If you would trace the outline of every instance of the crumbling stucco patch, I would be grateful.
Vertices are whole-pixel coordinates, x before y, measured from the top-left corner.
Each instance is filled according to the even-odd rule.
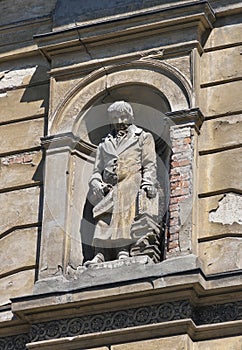
[[[209,221],[211,222],[220,223],[224,225],[231,225],[234,223],[242,224],[242,196],[237,194],[231,193],[229,193],[224,196],[219,202],[219,203],[218,207],[214,210],[210,211],[209,216]]]
[[[35,67],[16,68],[12,70],[3,72],[0,72],[0,90],[11,89],[15,87],[21,86],[26,80],[27,79],[31,79],[37,68],[37,66],[33,66]]]

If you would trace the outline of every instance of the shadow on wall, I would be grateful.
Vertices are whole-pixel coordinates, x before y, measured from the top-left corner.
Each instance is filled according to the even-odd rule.
[[[25,90],[20,102],[23,103],[28,103],[40,101],[39,108],[43,108],[44,120],[44,126],[43,135],[39,135],[42,137],[47,136],[48,132],[48,120],[49,98],[49,80],[47,75],[48,67],[44,66],[37,66],[37,67],[29,83],[29,86]],[[41,233],[41,225],[43,218],[43,213],[44,191],[43,184],[44,176],[45,152],[46,151],[42,150],[42,156],[40,161],[37,167],[32,179],[36,182],[40,183],[39,207],[38,214],[38,221],[39,225],[37,237],[36,259],[35,282],[38,278],[39,263],[40,255]]]

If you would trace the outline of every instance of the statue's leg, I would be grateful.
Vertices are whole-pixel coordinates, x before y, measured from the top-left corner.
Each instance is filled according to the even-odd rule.
[[[104,249],[99,247],[100,248],[95,248],[95,255],[92,260],[89,260],[84,263],[84,266],[87,267],[90,265],[95,264],[101,263],[105,261],[104,253]]]

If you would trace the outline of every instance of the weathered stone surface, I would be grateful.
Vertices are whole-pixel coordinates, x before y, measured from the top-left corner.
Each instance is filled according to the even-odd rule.
[[[222,114],[223,115],[230,113],[231,115],[233,112],[242,111],[241,86],[241,81],[232,82],[216,86],[204,88],[201,91],[201,108],[204,115],[209,116],[213,116]]]
[[[26,149],[40,146],[40,139],[44,134],[44,118],[39,118],[31,120],[25,121],[12,124],[8,124],[0,126],[1,151],[2,154],[22,150],[26,150]]]
[[[101,77],[86,85],[76,93],[72,100],[67,101],[63,110],[59,113],[58,108],[51,113],[49,124],[49,134],[65,132],[72,130],[84,140],[90,142],[88,139],[88,132],[86,123],[80,116],[80,112],[93,97],[103,94],[106,86],[110,91],[120,85],[148,85],[162,96],[164,94],[167,100],[168,100],[172,110],[178,110],[189,109],[187,99],[184,93],[175,81],[167,76],[159,73],[152,69],[126,69],[122,71],[112,72],[105,77]],[[141,124],[141,125],[146,127],[156,133],[158,130],[152,126],[147,117],[146,120],[147,125]],[[165,113],[169,110],[164,100],[160,99]],[[98,118],[100,125],[101,119],[99,114],[92,122],[95,123]],[[145,102],[142,98],[139,103],[150,105],[149,101]],[[132,91],[135,92],[135,96],[131,96],[137,101],[136,89]],[[91,131],[93,127],[99,124],[93,124]],[[119,92],[116,95],[120,97]],[[55,100],[55,96],[51,97]],[[55,115],[55,119],[51,118]]]
[[[35,275],[35,271],[34,270],[30,270],[28,271],[22,271],[7,277],[3,278],[0,279],[0,305],[5,305],[3,304],[9,303],[9,299],[14,297],[26,295],[31,294],[33,289]]]
[[[167,63],[176,68],[190,81],[191,79],[191,59],[190,55],[179,56],[181,57],[170,58],[165,60],[166,62]]]
[[[45,15],[49,15],[53,9],[55,5],[57,0],[49,0],[47,3],[46,0],[28,0],[20,1],[16,2],[15,0],[10,0],[1,4],[1,8],[0,21],[1,25],[8,24],[12,22],[16,22],[16,13],[19,21],[27,20],[28,19],[37,18]]]
[[[240,23],[239,23],[235,25],[229,25],[221,27],[215,28],[211,31],[210,35],[205,45],[205,49],[220,47],[224,47],[228,45],[231,45],[236,44],[241,41],[242,33],[242,24]]]
[[[11,321],[13,318],[13,313],[11,311],[7,311],[5,312],[1,312],[0,315],[0,322],[2,322]]]
[[[198,238],[216,237],[221,235],[225,235],[229,236],[232,234],[240,234],[242,230],[242,226],[237,223],[229,224],[209,221],[209,217],[212,212],[216,212],[219,206],[219,202],[223,200],[226,195],[215,195],[217,196],[212,196],[205,198],[200,198],[198,201],[198,226],[197,230]],[[227,211],[231,210],[229,207]],[[237,201],[234,202],[237,203]]]
[[[76,79],[61,80],[56,83],[55,79],[52,83],[52,102],[49,107],[49,118],[51,118],[51,117],[58,107],[64,100],[66,98],[66,94],[74,88],[75,88],[75,86],[79,84],[81,79],[75,78]]]
[[[199,256],[203,265],[204,271],[207,274],[221,273],[224,272],[237,270],[242,269],[242,238],[224,238],[213,241],[205,242],[199,242]]]
[[[102,286],[110,283],[125,282],[138,280],[141,278],[154,277],[152,278],[172,275],[175,273],[200,269],[200,263],[195,255],[187,255],[169,259],[157,264],[151,263],[146,263],[143,259],[143,261],[131,264],[128,261],[120,266],[118,260],[116,267],[112,269],[112,265],[107,262],[108,268],[104,268],[103,265],[99,268],[86,268],[79,275],[76,270],[69,274],[68,279],[62,276],[40,279],[36,282],[34,292],[36,294],[58,291],[69,291],[82,288]],[[162,280],[161,283],[157,283],[159,288],[162,282]],[[146,283],[150,286],[150,281]],[[80,270],[82,270],[81,266]]]
[[[242,48],[237,46],[236,47],[205,53],[202,55],[201,62],[201,84],[213,83],[215,81],[221,81],[229,79],[234,79],[242,77],[242,57],[240,53]]]
[[[215,149],[221,149],[225,147],[233,146],[241,143],[242,137],[242,114],[210,120],[204,122],[201,129],[201,133],[198,138],[199,142],[199,151],[207,151]]]
[[[147,256],[143,255],[145,256],[137,256],[129,257],[126,259],[116,260],[99,263],[91,264],[88,268],[89,271],[94,270],[105,269],[110,270],[114,270],[117,268],[125,267],[127,266],[131,266],[134,264],[144,264],[142,265],[149,264],[153,264],[152,260]],[[77,268],[77,272],[81,278],[81,274],[88,270],[85,266],[81,266]]]
[[[88,350],[108,350],[110,349],[107,347],[99,347],[97,348],[93,348],[89,349],[88,347]]]
[[[111,346],[111,350],[159,350],[163,349],[174,350],[191,350],[193,349],[192,344],[192,342],[188,335],[181,335],[179,336],[175,336],[149,340],[135,342],[117,345]]]
[[[189,254],[193,251],[194,252],[192,248],[192,219],[193,207],[192,196],[190,196],[179,203],[180,225],[181,225],[179,235],[179,247],[182,254],[186,253]]]
[[[81,1],[81,7],[79,0],[69,0],[68,7],[65,0],[58,0],[54,17],[54,27],[61,27],[70,25],[79,22],[79,23],[97,18],[112,16],[119,14],[121,15],[127,13],[159,5],[163,8],[167,7],[167,3],[165,1],[157,0],[146,0],[142,1],[142,3],[138,0],[124,0],[120,2],[119,0],[103,0],[102,2],[98,2],[94,0],[90,0],[87,4],[85,1]],[[171,4],[178,1],[175,0],[170,0],[168,4]]]
[[[196,344],[194,344],[195,346],[194,350],[241,350],[242,346],[242,337],[240,336],[236,336],[238,337],[228,337],[225,339],[216,339],[204,341],[201,341]]]
[[[69,229],[66,216],[67,210],[69,210],[68,205],[70,205],[68,194],[70,184],[69,179],[69,149],[64,145],[57,150],[53,149],[55,147],[50,145],[47,154],[45,164],[45,181],[44,185],[45,191],[43,215],[43,219],[41,241],[40,272],[40,276],[55,276],[62,273],[64,269],[65,243],[69,244]],[[60,142],[65,142],[63,137]]]
[[[38,22],[38,20],[27,23],[22,23],[17,21],[17,23],[12,23],[12,25],[4,28],[0,31],[0,40],[2,44],[0,48],[0,56],[1,54],[0,60],[2,59],[4,60],[15,57],[19,54],[21,55],[31,53],[37,49],[37,45],[34,44],[33,37],[34,35],[44,33],[51,31],[51,23],[50,18],[40,18]]]
[[[39,86],[29,87],[25,89],[19,89],[0,93],[0,101],[1,105],[0,114],[0,122],[6,122],[38,115],[45,113],[45,107],[48,102],[49,88],[48,84]]]
[[[132,40],[117,37],[115,41],[123,41],[108,49],[102,42],[98,48],[87,44],[85,56],[77,49],[76,54],[71,57],[72,46],[66,47],[59,57],[60,45],[53,54],[52,68],[56,68],[51,89],[51,104],[53,108],[49,114],[51,119],[64,98],[70,97],[56,119],[50,133],[73,129],[76,135],[87,135],[87,131],[78,122],[81,108],[88,106],[96,99],[114,91],[118,84],[133,86],[148,85],[158,95],[164,96],[173,111],[191,106],[198,106],[204,108],[207,117],[234,111],[241,113],[241,82],[217,86],[213,88],[203,88],[201,102],[199,98],[200,68],[201,63],[202,84],[213,84],[213,80],[226,79],[224,80],[241,79],[241,57],[239,47],[223,49],[219,51],[207,52],[194,62],[196,48],[192,49],[191,57],[176,57],[180,50],[184,50],[184,41],[195,40],[199,35],[206,20],[205,17],[198,27],[191,27],[187,16],[184,30],[166,27],[164,33],[158,33],[160,29],[148,31],[148,26],[144,24],[147,36],[136,41],[135,34]],[[60,280],[44,284],[40,292],[66,290],[67,293],[54,293],[43,296],[34,295],[31,307],[27,310],[19,309],[15,315],[26,315],[27,321],[36,324],[36,319],[51,319],[52,331],[55,332],[56,320],[66,316],[74,318],[71,314],[72,310],[75,317],[81,312],[91,320],[96,308],[104,312],[122,310],[122,305],[130,303],[143,309],[152,299],[150,291],[155,290],[154,299],[163,301],[163,297],[168,297],[168,305],[173,299],[170,290],[176,299],[189,294],[194,286],[191,298],[198,292],[203,291],[201,300],[221,303],[222,298],[231,298],[230,290],[238,290],[239,281],[238,274],[206,280],[198,273],[199,266],[195,262],[195,256],[185,259],[168,259],[154,268],[145,264],[136,269],[129,266],[130,273],[118,266],[112,269],[89,269],[83,279],[75,280]],[[3,74],[1,96],[0,122],[11,123],[18,119],[35,116],[46,112],[49,86],[23,89],[21,85],[42,83],[47,79],[44,68],[37,78],[37,70],[33,70],[31,64],[23,72],[21,64],[14,64],[6,55],[20,57],[25,60],[25,48],[16,52],[8,52],[16,48],[27,46],[26,55],[35,55],[34,51],[30,53],[30,46],[33,42],[33,35],[43,30],[42,17],[52,12],[56,25],[69,26],[88,18],[88,15],[96,17],[112,13],[119,18],[117,10],[127,15],[125,25],[131,26],[136,20],[136,16],[131,17],[127,12],[155,5],[166,7],[182,5],[175,15],[182,16],[189,2],[205,4],[207,1],[173,0],[143,0],[112,0],[101,2],[93,0],[89,3],[81,0],[49,0],[10,0],[1,2],[0,23],[7,24],[0,34],[1,50],[5,51],[5,57],[0,59],[15,67],[15,71],[8,72],[8,67],[0,70]],[[233,193],[197,199],[199,207],[198,221],[194,223],[193,211],[197,203],[188,202],[176,203],[178,207],[179,217],[172,216],[173,224],[180,221],[183,228],[175,233],[179,246],[178,254],[190,249],[191,238],[198,245],[208,273],[239,268],[241,256],[241,241],[235,236],[241,232],[240,216],[233,217],[230,213],[236,214],[238,195]],[[191,350],[239,350],[241,346],[241,338],[214,339],[193,344],[187,335],[180,332],[179,322],[188,325],[187,331],[195,337],[216,337],[223,336],[223,326],[215,325],[195,328],[190,322],[180,320],[161,325],[155,324],[157,331],[153,333],[151,324],[133,329],[115,330],[113,339],[109,331],[108,341],[103,340],[106,334],[91,334],[85,343],[76,341],[74,337],[51,340],[38,344],[30,344],[29,348],[50,348],[54,349],[67,348],[102,350],[148,349]],[[44,189],[47,200],[46,205],[50,210],[45,212],[50,223],[42,230],[42,237],[47,232],[44,243],[48,248],[49,259],[46,264],[58,261],[56,265],[62,274],[62,267],[69,263],[74,266],[69,258],[69,251],[77,257],[76,262],[77,267],[80,249],[78,237],[80,230],[80,217],[82,213],[87,179],[81,180],[82,171],[73,174],[69,161],[63,164],[63,154],[58,155]],[[197,178],[197,158],[194,159],[195,176],[191,184],[196,199],[199,192],[206,193],[230,188],[239,184],[238,160],[233,152],[224,151],[220,154],[201,156],[201,178]],[[170,56],[169,63],[189,79],[191,74],[191,91],[188,82],[186,88],[178,90],[182,85],[178,78],[169,83],[173,72],[166,72],[164,80],[158,69],[137,69],[132,60],[133,69],[125,68],[127,61],[118,61],[116,66],[111,69],[121,70],[112,74],[104,63],[102,82],[98,81],[97,76],[89,74],[92,68],[101,67],[103,58],[122,53],[134,53],[147,47],[151,48],[156,44],[176,46],[174,51],[165,51],[164,56],[157,59],[140,59],[138,63],[146,68],[146,62],[166,62],[165,53]],[[33,188],[24,190],[0,194],[1,222],[5,227],[0,230],[0,234],[13,226],[26,225],[37,222],[39,218],[39,189]],[[0,267],[4,273],[29,265],[35,265],[36,231],[30,236],[30,229],[16,229],[1,239],[0,245],[6,255],[0,257]],[[237,117],[232,118],[228,117],[207,121],[200,137],[199,151],[212,151],[236,145],[242,141],[239,132],[239,124],[235,121]],[[241,44],[242,25],[235,24],[235,17],[232,12],[234,4],[242,0],[208,0],[210,5],[222,6],[231,12],[223,19],[220,14],[216,13],[217,22],[206,44],[216,50],[216,45],[222,47]],[[24,186],[35,181],[37,166],[31,166],[32,161],[39,164],[41,153],[36,154],[31,162],[28,157],[19,163],[15,157],[12,164],[6,156],[0,170],[0,190],[4,193],[4,187]],[[1,145],[9,152],[35,147],[43,133],[43,128],[34,136],[35,127],[30,121],[29,128],[18,128],[14,122],[11,126],[13,133],[6,132],[7,128],[0,128]],[[31,294],[34,281],[34,269],[0,279],[0,303],[7,303],[10,297]],[[76,86],[80,89],[77,95],[68,95],[72,88],[81,80],[81,74],[86,74],[88,78],[83,85]],[[188,178],[178,180],[185,186],[179,186],[174,180],[172,183],[178,191],[184,191]],[[86,32],[79,30],[79,46],[83,51],[82,33],[87,36],[91,34],[88,27]],[[82,59],[87,61],[86,71],[75,67]],[[91,54],[97,59],[97,65],[88,70]],[[184,334],[176,337],[162,338],[163,331],[168,333]],[[115,20],[107,30],[107,36],[115,30]],[[205,238],[202,243],[197,243],[197,236],[194,232],[198,223],[198,238]],[[187,102],[185,91],[191,92],[191,101]],[[26,26],[22,26],[21,20],[31,19]],[[16,321],[6,323],[13,330]],[[231,21],[235,25],[222,28],[218,26],[226,25]],[[129,338],[122,338],[125,332],[130,332]],[[182,311],[176,307],[177,316],[182,315]],[[213,237],[217,239],[212,242],[203,242]],[[183,163],[185,177],[188,171]],[[144,337],[142,333],[144,328],[148,329]],[[12,248],[10,257],[8,249],[10,244]],[[193,22],[199,20],[200,12]],[[103,3],[107,3],[107,7],[102,9]],[[87,81],[94,81],[89,87]],[[78,181],[83,183],[79,186],[75,185]],[[1,318],[6,322],[11,318]],[[220,214],[221,207],[226,210]],[[37,53],[37,44],[33,48]],[[234,330],[233,325],[230,330],[231,334]],[[202,188],[198,188],[200,180]],[[216,287],[219,295],[215,295]],[[52,313],[47,305],[51,305]],[[84,160],[80,167],[85,166]],[[67,104],[72,104],[69,110]],[[65,72],[65,65],[69,65]],[[146,337],[151,340],[144,341]],[[161,13],[159,20],[163,18]]]
[[[0,255],[0,275],[5,274],[18,269],[34,266],[36,262],[36,257],[37,235],[37,228],[30,228],[26,229],[18,230],[12,232],[1,239],[0,238],[1,251],[5,253]]]
[[[239,14],[239,18],[240,18],[240,14],[239,10],[241,9],[241,1],[239,0],[230,0],[229,2],[225,0],[210,0],[209,2],[215,11],[221,15],[225,13],[226,15],[234,14],[234,12]]]
[[[17,186],[21,186],[31,184],[35,182],[39,182],[42,181],[42,163],[40,163],[42,159],[42,151],[36,151],[29,153],[24,153],[11,156],[8,156],[0,158],[0,175],[1,179],[0,186],[0,190],[5,188],[9,188]]]
[[[240,148],[237,149],[229,150],[221,152],[210,154],[204,155],[199,157],[199,193],[213,192],[218,191],[229,189],[241,189],[241,175],[242,153]]]
[[[17,226],[22,225],[33,223],[37,223],[39,219],[38,220],[39,208],[39,187],[35,187],[31,188],[4,193],[0,193],[1,220],[0,233],[2,233],[12,228]]]

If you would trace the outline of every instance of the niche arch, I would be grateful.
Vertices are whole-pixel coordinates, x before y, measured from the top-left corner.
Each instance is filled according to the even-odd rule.
[[[160,191],[164,197],[162,200],[162,208],[160,214],[162,221],[167,211],[169,200],[169,161],[171,152],[171,148],[169,135],[170,133],[169,129],[170,125],[165,114],[171,111],[171,106],[165,96],[157,89],[147,84],[134,83],[132,84],[121,84],[113,87],[94,97],[78,117],[78,127],[75,134],[84,142],[82,149],[85,153],[84,147],[88,154],[88,147],[94,147],[100,143],[102,138],[106,136],[110,130],[110,123],[107,114],[107,109],[109,105],[115,101],[123,99],[131,104],[134,112],[135,124],[152,133],[155,140],[157,159],[157,175],[160,186]],[[84,241],[84,260],[88,260],[93,257],[92,238],[95,224],[92,218],[92,207],[87,198],[83,208],[83,214],[81,221],[80,233],[82,238],[82,244]],[[164,239],[161,243],[164,254]],[[88,183],[86,182],[86,188],[88,188]]]
[[[158,62],[154,60],[141,60],[135,62],[106,67],[93,72],[86,77],[82,79],[68,92],[50,117],[49,126],[49,135],[52,135],[65,132],[72,132],[76,135],[80,113],[90,107],[90,101],[117,86],[135,84],[141,84],[149,86],[155,90],[159,91],[170,104],[170,111],[185,110],[189,109],[192,105],[192,89],[191,84],[183,74],[175,68],[168,64],[163,62]]]

